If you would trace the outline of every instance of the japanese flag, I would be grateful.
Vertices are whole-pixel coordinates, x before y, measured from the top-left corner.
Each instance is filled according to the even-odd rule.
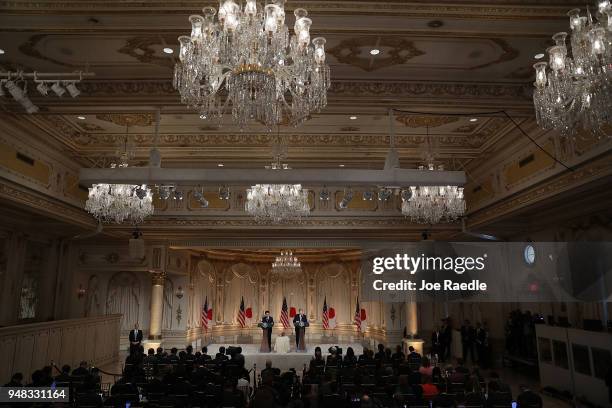
[[[332,307],[330,307],[328,312],[329,320],[329,327],[330,329],[334,329],[337,325],[336,318],[336,313],[334,308]]]

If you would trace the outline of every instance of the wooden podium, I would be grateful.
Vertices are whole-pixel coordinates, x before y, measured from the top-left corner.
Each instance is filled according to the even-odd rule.
[[[309,323],[303,323],[301,324],[297,322],[295,323],[294,323],[297,339],[296,352],[305,351],[306,351],[305,334],[305,330],[309,325]]]
[[[259,323],[258,326],[263,329],[262,330],[262,337],[260,347],[260,352],[265,353],[270,353],[271,349],[269,343],[268,344],[268,339],[271,334],[272,328],[267,325],[268,324],[263,323]]]

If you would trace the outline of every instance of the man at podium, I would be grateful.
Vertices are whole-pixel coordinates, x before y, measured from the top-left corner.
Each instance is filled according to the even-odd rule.
[[[272,328],[274,325],[274,320],[269,311],[265,311],[265,313],[259,325],[262,329],[262,340],[260,348],[260,352],[271,352],[271,340]]]
[[[309,326],[308,320],[306,315],[304,314],[302,309],[299,309],[299,313],[294,316],[293,322],[295,327],[296,351],[306,351],[305,338],[305,328]]]

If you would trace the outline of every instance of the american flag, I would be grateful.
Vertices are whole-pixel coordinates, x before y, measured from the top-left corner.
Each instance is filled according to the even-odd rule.
[[[323,329],[329,329],[329,321],[328,308],[326,300],[326,296],[324,299],[323,311],[322,314]]]
[[[238,315],[238,323],[242,329],[243,328],[245,327],[245,309],[244,300],[242,296],[239,310]]]
[[[361,311],[359,302],[359,298],[357,296],[357,301],[355,314],[354,319],[354,323],[358,329],[359,331],[361,328]]]
[[[290,327],[289,324],[288,307],[287,302],[285,297],[283,297],[283,301],[280,318],[280,321],[284,328],[286,329]]]
[[[206,296],[205,301],[201,315],[201,324],[203,331],[207,331],[209,327],[208,310],[209,312],[208,304],[208,300]]]

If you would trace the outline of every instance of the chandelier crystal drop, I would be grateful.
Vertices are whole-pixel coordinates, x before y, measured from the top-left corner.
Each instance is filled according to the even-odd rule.
[[[142,223],[145,218],[153,214],[154,210],[153,203],[153,195],[151,190],[145,185],[105,184],[94,184],[89,190],[88,198],[85,205],[85,209],[99,221],[105,223],[113,223],[120,224],[126,222],[133,224],[137,224]],[[124,164],[118,167],[126,167]]]
[[[453,186],[412,186],[402,192],[402,213],[414,222],[424,224],[435,224],[442,221],[451,222],[456,220],[464,215],[466,207],[463,192],[463,187]],[[427,171],[434,171],[438,170],[443,171],[443,166],[436,167],[431,164],[427,167]],[[425,166],[420,166],[419,170],[425,170]]]
[[[310,212],[310,206],[308,198],[309,193],[307,189],[302,189],[302,186],[298,184],[294,185],[284,184],[277,185],[267,184],[259,184],[247,189],[247,198],[245,206],[246,212],[253,216],[257,222],[274,223],[299,222],[303,216],[307,216]]]
[[[292,251],[288,250],[281,251],[280,256],[277,256],[272,264],[272,273],[283,275],[295,275],[301,273],[301,264],[298,259],[298,258],[293,255]]]
[[[327,91],[330,86],[330,68],[325,62],[325,37],[310,38],[311,21],[306,10],[302,8],[294,9],[295,20],[293,36],[285,24],[285,0],[275,0],[263,7],[254,0],[246,0],[242,9],[234,0],[221,0],[218,13],[214,7],[204,7],[202,16],[193,14],[189,19],[192,26],[191,35],[179,37],[180,51],[174,72],[174,86],[180,93],[182,102],[198,111],[201,118],[220,118],[230,103],[233,120],[241,129],[254,119],[269,128],[282,122],[285,116],[292,125],[299,124],[327,105]]]
[[[555,45],[548,49],[549,62],[539,62],[534,65],[536,75],[534,96],[533,97],[538,124],[545,129],[554,129],[566,136],[570,135],[580,128],[596,134],[606,133],[601,129],[612,124],[612,10],[610,0],[599,0],[596,20],[588,10],[586,16],[580,16],[580,9],[574,9],[568,12],[571,35],[561,31],[552,37]]]

